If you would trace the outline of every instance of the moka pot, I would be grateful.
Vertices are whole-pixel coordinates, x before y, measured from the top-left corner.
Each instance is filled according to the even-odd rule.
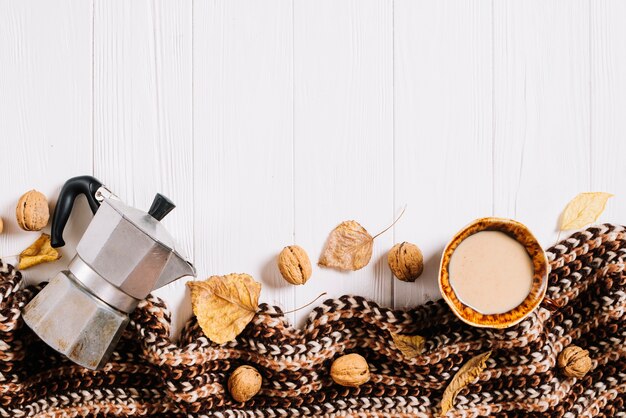
[[[184,276],[195,276],[195,269],[177,247],[172,237],[159,221],[176,206],[170,200],[160,194],[156,195],[148,213],[126,205],[96,179],[90,176],[82,176],[69,179],[61,190],[52,220],[51,243],[53,247],[61,247],[65,244],[62,236],[76,197],[82,193],[86,196],[94,216],[77,246],[77,253],[66,270],[59,272],[23,309],[23,320],[42,340],[77,364],[94,370],[103,366],[108,360],[129,320],[129,315],[150,292]]]

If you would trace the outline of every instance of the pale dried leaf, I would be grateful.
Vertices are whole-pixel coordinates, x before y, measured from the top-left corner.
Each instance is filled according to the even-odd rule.
[[[562,214],[560,229],[564,230],[579,229],[597,221],[597,220],[604,210],[608,199],[614,195],[603,192],[590,192],[588,193],[580,193],[572,200],[568,204]]]
[[[42,234],[33,244],[20,253],[19,260],[18,269],[23,270],[42,263],[55,261],[58,260],[61,256],[57,250],[51,246],[51,237],[47,234]]]
[[[191,292],[192,308],[200,326],[206,336],[212,341],[218,344],[222,344],[235,339],[253,318],[258,310],[258,301],[261,289],[261,284],[257,282],[250,276],[246,274],[231,274],[224,276],[213,276],[202,282],[187,282]]]
[[[419,355],[424,351],[425,339],[418,335],[410,336],[406,335],[402,335],[391,333],[392,338],[396,346],[403,354],[407,358],[411,358],[415,357]]]
[[[459,370],[455,375],[445,390],[442,397],[441,404],[441,415],[446,414],[453,406],[456,397],[460,390],[479,376],[486,366],[486,362],[491,355],[491,351],[480,354],[468,360]]]
[[[319,266],[336,268],[342,270],[359,270],[368,264],[372,256],[373,244],[373,238],[360,224],[355,221],[345,221],[336,227],[330,234],[325,247],[318,262]]]

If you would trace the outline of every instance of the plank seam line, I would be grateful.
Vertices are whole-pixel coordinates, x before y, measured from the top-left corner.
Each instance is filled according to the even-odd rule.
[[[591,17],[591,0],[587,0],[587,27],[587,35],[588,49],[587,54],[589,61],[589,113],[589,190],[593,189],[594,184],[593,181],[593,141],[593,132],[592,128],[593,120],[593,93],[592,95],[593,87],[593,57],[592,50],[593,44],[591,41],[591,25],[593,21]]]
[[[292,153],[292,209],[292,238],[294,245],[297,244],[296,237],[296,141],[295,118],[295,0],[291,0],[291,20],[292,18],[291,27],[291,47],[292,51],[291,86],[292,92],[291,96],[292,102]],[[297,303],[297,293],[295,285],[292,290],[292,306],[295,307]],[[294,311],[291,315],[291,320],[294,325],[297,325],[297,313]]]
[[[95,176],[96,172],[95,165],[95,0],[91,0],[91,14],[92,12],[91,21],[91,85],[91,175]]]
[[[195,48],[194,44],[195,38],[195,28],[194,7],[195,1],[192,0],[190,8],[191,14],[191,37],[190,41],[191,51],[191,67],[190,71],[191,79],[190,81],[191,85],[191,115],[190,119],[191,125],[191,179],[192,191],[191,195],[192,203],[192,225],[191,256],[194,264],[197,264],[195,247],[196,241],[196,200],[195,195],[196,187],[196,181],[195,164],[196,160],[195,155],[195,81],[194,77],[195,55]]]
[[[492,216],[495,216],[496,199],[495,198],[496,181],[495,176],[495,159],[496,137],[496,130],[495,103],[496,99],[495,94],[495,16],[494,12],[495,12],[494,0],[492,0],[491,3],[491,52],[492,56],[491,71],[491,78],[492,76],[491,85],[492,90],[491,95],[492,132],[491,145],[491,177],[492,185],[491,189],[492,209]]]
[[[396,131],[395,127],[396,121],[396,114],[395,109],[396,103],[395,88],[396,90],[395,82],[396,60],[395,47],[395,0],[392,0],[391,6],[392,18],[392,72],[391,76],[392,86],[392,101],[391,105],[392,117],[392,122],[391,126],[392,134],[392,213],[392,222],[395,216],[396,206],[397,205],[396,198]],[[391,282],[391,305],[396,309],[395,290],[395,281],[392,273],[390,278]],[[392,231],[392,245],[394,245],[396,241],[396,227],[394,224]]]

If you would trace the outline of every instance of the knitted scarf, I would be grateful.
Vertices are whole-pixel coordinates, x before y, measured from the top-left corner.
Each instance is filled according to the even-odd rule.
[[[263,304],[254,319],[236,340],[218,347],[206,339],[194,318],[187,324],[177,345],[169,340],[170,314],[162,301],[152,296],[140,304],[110,361],[101,371],[91,371],[73,364],[44,344],[23,324],[20,311],[40,288],[23,288],[21,272],[0,261],[0,417],[129,416],[186,417],[341,417],[438,417],[442,393],[458,369],[472,356],[489,350],[493,352],[484,371],[460,392],[448,417],[568,417],[615,416],[626,417],[626,333],[623,321],[626,302],[624,264],[626,257],[626,228],[605,224],[575,234],[546,251],[551,267],[548,296],[562,306],[553,311],[540,307],[517,326],[503,330],[473,328],[458,320],[443,301],[431,302],[407,311],[390,310],[356,295],[326,301],[311,313],[303,329],[295,329],[286,322],[279,308]],[[333,358],[354,352],[364,355],[370,367],[371,381],[357,388],[340,387],[328,375]],[[230,373],[243,363],[256,367],[264,378],[261,393],[244,404],[233,401],[225,387]],[[557,355],[571,343],[589,350],[593,368],[581,379],[564,376],[556,364]],[[425,354],[408,360],[393,344],[389,333],[420,335],[426,338]]]

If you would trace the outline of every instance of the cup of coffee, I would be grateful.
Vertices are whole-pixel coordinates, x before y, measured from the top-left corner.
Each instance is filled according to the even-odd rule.
[[[459,318],[468,324],[479,327],[504,328],[512,326],[520,322],[539,306],[544,299],[547,288],[549,267],[545,253],[537,240],[526,226],[514,220],[501,218],[490,217],[475,220],[457,233],[445,247],[441,260],[439,276],[439,287],[444,299]]]

